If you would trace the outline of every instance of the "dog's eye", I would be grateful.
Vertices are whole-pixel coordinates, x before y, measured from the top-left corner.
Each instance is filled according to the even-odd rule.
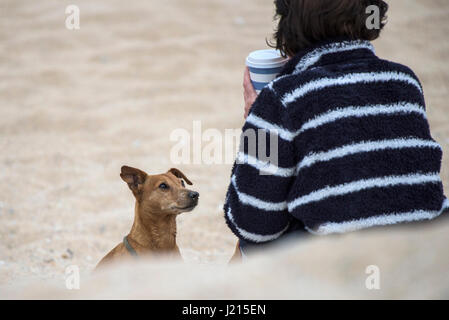
[[[165,183],[161,183],[159,186],[160,189],[167,189],[170,187]]]
[[[181,180],[181,184],[184,188],[185,186],[185,184],[183,180]]]

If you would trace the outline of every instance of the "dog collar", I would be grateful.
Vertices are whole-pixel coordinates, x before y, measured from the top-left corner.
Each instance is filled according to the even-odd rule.
[[[138,256],[138,255],[134,248],[133,249],[131,245],[130,245],[128,241],[127,237],[126,235],[123,239],[123,244],[124,242],[125,247],[129,253],[133,256]]]

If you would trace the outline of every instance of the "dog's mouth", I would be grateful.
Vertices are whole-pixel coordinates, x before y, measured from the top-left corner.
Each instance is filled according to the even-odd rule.
[[[183,207],[179,207],[175,206],[174,208],[181,211],[190,211],[194,209],[197,205],[197,203],[193,203],[193,204]]]

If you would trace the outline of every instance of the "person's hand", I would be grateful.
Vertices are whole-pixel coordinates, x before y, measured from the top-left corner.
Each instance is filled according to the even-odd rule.
[[[244,118],[246,119],[253,104],[257,97],[257,94],[251,82],[249,69],[247,66],[244,73],[243,87],[244,89],[244,100],[245,104],[244,109]]]

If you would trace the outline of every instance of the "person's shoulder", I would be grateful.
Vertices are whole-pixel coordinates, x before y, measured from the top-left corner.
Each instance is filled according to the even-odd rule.
[[[391,61],[386,59],[379,59],[379,63],[382,65],[381,69],[383,69],[393,77],[391,78],[398,78],[404,81],[409,83],[409,88],[414,88],[420,92],[418,93],[422,96],[424,91],[423,86],[418,76],[409,66],[396,62]]]
[[[416,80],[419,81],[419,79],[417,75],[411,68],[406,65],[396,62],[385,59],[378,59],[378,63],[379,63],[381,69],[384,69],[388,71],[402,73],[408,75],[412,77]]]

